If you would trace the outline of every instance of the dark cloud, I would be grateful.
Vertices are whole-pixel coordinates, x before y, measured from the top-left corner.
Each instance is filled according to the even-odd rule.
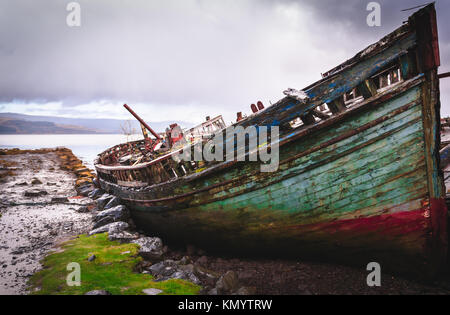
[[[382,7],[382,27],[369,28],[366,23],[368,1],[356,0],[304,0],[300,1],[244,0],[227,1],[215,0],[137,0],[130,2],[106,0],[80,0],[82,24],[78,29],[66,26],[66,6],[70,1],[17,1],[0,1],[0,103],[14,102],[26,109],[27,103],[40,104],[59,102],[58,113],[62,114],[76,108],[89,109],[86,103],[105,108],[96,108],[97,115],[106,115],[108,104],[135,103],[162,120],[170,119],[170,108],[194,114],[201,110],[216,113],[225,112],[231,120],[232,113],[248,108],[250,103],[260,99],[267,103],[283,97],[281,91],[287,87],[301,88],[320,78],[320,73],[330,69],[399,26],[414,11],[404,12],[400,10],[424,3],[422,1],[378,1]],[[449,16],[450,3],[441,0],[437,2],[443,69],[449,72],[450,48],[450,33],[444,25]],[[443,98],[450,99],[449,88],[443,84]],[[9,110],[11,106],[3,105],[0,110]]]

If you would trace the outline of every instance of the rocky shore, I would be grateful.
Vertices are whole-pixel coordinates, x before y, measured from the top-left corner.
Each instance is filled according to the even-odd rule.
[[[203,250],[188,244],[185,249],[171,249],[164,245],[162,240],[155,236],[151,237],[135,232],[134,224],[130,219],[129,213],[125,206],[121,205],[117,198],[104,192],[100,189],[89,185],[83,193],[96,200],[97,213],[94,217],[94,225],[90,235],[107,232],[110,240],[117,240],[125,243],[129,242],[138,244],[140,248],[139,253],[144,259],[136,268],[137,272],[150,274],[158,281],[162,281],[175,278],[182,279],[201,285],[202,289],[199,294],[212,295],[254,295],[287,294],[291,295],[344,294],[450,294],[450,282],[445,278],[427,285],[385,274],[382,276],[382,287],[369,287],[366,280],[368,273],[363,265],[361,269],[343,266],[303,261],[243,258],[210,256]]]
[[[18,150],[0,150],[0,188],[2,192],[0,199],[0,294],[27,294],[27,279],[42,268],[40,261],[49,254],[60,251],[60,243],[86,233],[92,237],[107,235],[106,241],[117,241],[109,244],[128,244],[137,249],[135,254],[128,250],[118,254],[123,255],[137,255],[141,257],[133,267],[133,274],[148,275],[151,280],[162,287],[146,287],[132,294],[164,295],[163,284],[174,279],[180,279],[201,287],[198,293],[211,295],[222,294],[244,295],[263,294],[450,294],[450,286],[447,280],[425,285],[383,274],[381,287],[368,287],[366,282],[367,272],[364,265],[359,269],[329,264],[323,264],[301,261],[228,257],[216,257],[190,244],[182,249],[168,248],[157,235],[147,235],[138,232],[127,208],[120,204],[120,200],[96,187],[95,177],[70,150],[62,148],[53,150],[22,151]],[[111,294],[105,287],[82,293],[93,295]],[[90,253],[84,260],[97,263],[100,258]],[[191,287],[189,292],[197,292]]]
[[[26,150],[0,150],[0,195],[0,294],[22,294],[27,293],[27,280],[35,272],[41,268],[40,261],[47,253],[54,249],[60,242],[88,231],[91,224],[91,215],[77,211],[91,201],[87,198],[80,198],[74,188],[74,183],[78,177],[72,172],[67,169],[68,163],[72,163],[72,167],[81,166],[81,162],[68,149],[46,150]]]

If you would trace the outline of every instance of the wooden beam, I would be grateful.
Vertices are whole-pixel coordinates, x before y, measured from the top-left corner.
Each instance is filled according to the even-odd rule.
[[[333,114],[336,114],[342,112],[346,110],[346,108],[343,96],[341,96],[329,103],[328,102],[328,106]]]
[[[363,81],[357,88],[358,90],[364,98],[365,99],[367,99],[377,94],[377,88],[375,84],[371,78],[368,79]]]
[[[438,75],[438,77],[439,79],[446,78],[450,77],[450,72],[446,72],[448,73],[442,73]]]
[[[300,117],[300,118],[305,125],[311,125],[316,123],[316,122],[312,113],[308,113],[308,114],[301,116]]]
[[[416,52],[412,50],[407,54],[400,57],[400,69],[402,77],[404,80],[408,80],[416,76],[418,72],[416,64],[417,62],[416,56]]]
[[[325,120],[331,117],[328,116],[328,115],[316,109],[315,108],[312,112],[313,115],[321,119],[321,120]]]

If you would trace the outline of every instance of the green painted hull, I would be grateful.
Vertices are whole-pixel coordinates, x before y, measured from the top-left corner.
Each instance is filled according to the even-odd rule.
[[[224,162],[208,166],[199,172],[167,181],[151,184],[141,189],[135,189],[114,183],[113,167],[97,167],[102,188],[118,196],[130,208],[134,220],[138,227],[153,235],[158,235],[168,241],[194,244],[212,251],[231,251],[241,254],[260,254],[264,256],[285,256],[341,262],[364,268],[371,261],[379,262],[384,269],[407,275],[430,277],[442,269],[447,253],[447,209],[445,203],[442,173],[439,168],[439,122],[438,81],[436,82],[436,65],[424,63],[420,65],[424,73],[407,74],[413,70],[401,63],[405,80],[384,92],[377,92],[360,103],[321,122],[281,134],[279,153],[280,166],[274,173],[260,173],[260,162]],[[402,60],[405,49],[413,49],[422,40],[419,32],[410,34],[403,29],[394,34],[396,41],[388,48],[380,50],[379,55],[366,57],[356,65],[338,70],[329,81],[325,80],[306,90],[311,99],[305,106],[288,98],[272,106],[264,113],[246,121],[241,125],[280,125],[322,102],[328,103],[338,95],[350,90],[394,60]]]

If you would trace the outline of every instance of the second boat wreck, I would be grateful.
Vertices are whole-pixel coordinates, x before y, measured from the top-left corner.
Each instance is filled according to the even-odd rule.
[[[142,121],[145,140],[115,146],[100,154],[95,164],[101,187],[120,198],[131,210],[134,221],[140,228],[171,241],[185,241],[219,251],[225,247],[241,253],[257,252],[269,255],[284,255],[332,261],[365,267],[369,262],[378,262],[384,270],[422,277],[432,277],[444,267],[447,259],[447,212],[444,183],[439,159],[440,139],[440,113],[438,68],[440,64],[435,8],[432,4],[412,15],[401,27],[339,66],[323,74],[323,79],[299,91],[288,89],[285,98],[267,108],[260,104],[252,106],[253,114],[247,117],[240,115],[233,126],[226,127],[220,116],[190,130],[183,131],[175,123],[162,135],[155,132]],[[270,153],[275,147],[279,150],[277,168],[271,172],[261,172],[261,163],[236,159],[221,161],[189,161],[173,159],[175,154],[195,150],[195,146],[239,126],[244,127],[255,126],[258,138],[262,126],[279,128],[278,142],[273,137],[258,147]],[[253,138],[248,134],[247,147]],[[247,150],[243,156],[248,157],[252,154]],[[153,134],[153,138],[146,134],[147,130]]]

